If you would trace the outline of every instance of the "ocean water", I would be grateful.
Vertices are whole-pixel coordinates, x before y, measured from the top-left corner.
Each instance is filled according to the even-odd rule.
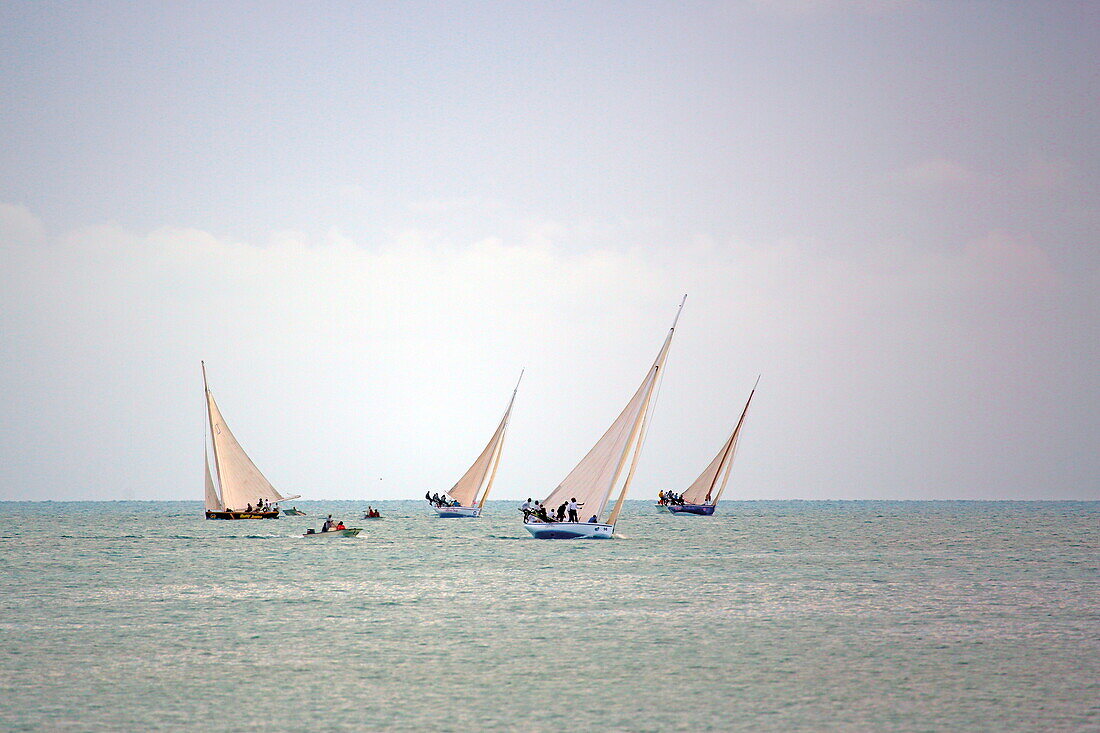
[[[297,536],[326,513],[353,520],[366,502],[298,502],[311,516],[267,521],[207,522],[198,502],[0,503],[0,730],[269,730],[834,730],[919,731],[1100,730],[1100,502],[724,502],[713,518],[659,515],[648,501],[629,502],[613,541],[537,541],[526,536],[513,502],[490,502],[483,520],[438,520],[422,502],[380,502],[383,521],[348,523],[366,528],[360,538],[305,540]]]

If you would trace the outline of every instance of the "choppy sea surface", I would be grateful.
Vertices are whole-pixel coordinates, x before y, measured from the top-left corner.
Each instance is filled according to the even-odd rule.
[[[846,730],[913,731],[1100,730],[1100,502],[724,502],[712,518],[659,515],[649,501],[629,502],[612,541],[538,541],[526,536],[514,502],[490,502],[482,520],[437,519],[423,502],[380,502],[383,521],[357,521],[366,502],[297,502],[310,516],[261,521],[205,522],[199,502],[0,503],[0,730],[547,730]],[[329,512],[365,530],[356,539],[302,539],[299,534]]]

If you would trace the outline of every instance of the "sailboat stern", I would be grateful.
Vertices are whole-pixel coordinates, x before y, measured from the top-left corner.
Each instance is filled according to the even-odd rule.
[[[597,523],[546,522],[528,522],[523,526],[537,539],[612,539],[614,525]]]

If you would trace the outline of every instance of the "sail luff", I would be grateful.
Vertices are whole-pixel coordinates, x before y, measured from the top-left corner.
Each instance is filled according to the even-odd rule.
[[[205,448],[205,435],[204,437],[204,456],[205,490],[205,498],[204,502],[206,510],[213,511],[223,511],[223,506],[212,480],[209,463],[209,458]]]
[[[503,448],[506,435],[502,433],[498,442],[496,448],[491,464],[491,470],[483,491],[477,505],[479,509],[483,507],[493,485]]]
[[[219,502],[223,510],[226,504],[224,494],[224,485],[222,476],[217,443],[214,437],[213,412],[211,408],[212,396],[208,387],[208,384],[204,361],[200,361],[203,377],[205,395],[212,449],[214,454],[215,471],[218,479],[219,497]]]
[[[614,525],[620,513],[637,466],[647,433],[653,395],[653,387],[661,382],[665,364],[673,335],[685,302],[687,295],[685,294],[678,309],[676,316],[657,359],[654,364],[655,376],[654,381],[640,415],[639,429],[636,434],[636,442],[630,468],[612,512],[607,523]]]
[[[735,429],[727,441],[722,450],[722,457],[717,470],[711,480],[706,497],[711,497],[713,505],[717,503],[717,497],[713,497],[713,491],[720,475],[725,474],[728,478],[729,468],[732,463],[730,456],[731,451],[736,439],[737,430]]]
[[[643,408],[640,418],[635,424],[631,437],[626,447],[628,451],[635,442],[631,466],[607,523],[614,525],[619,515],[635,470],[641,447],[640,433],[645,414],[648,412],[648,394],[646,404]],[[652,385],[649,393],[652,394]],[[624,450],[624,460],[626,455]],[[614,481],[611,486],[614,487]]]
[[[496,447],[496,451],[492,461],[492,469],[487,483],[478,503],[478,509],[482,508],[493,486],[503,451],[503,448],[506,437],[507,427],[510,420],[510,416],[515,400],[519,385],[522,379],[525,370],[521,369],[521,373],[514,390],[502,422],[502,428],[499,440]]]
[[[717,494],[713,499],[713,504],[716,506],[720,498],[726,487],[732,467],[733,459],[739,435],[741,429],[759,381],[759,376],[757,381],[750,393],[744,408],[730,440],[728,460],[728,464],[726,465],[722,483]]]

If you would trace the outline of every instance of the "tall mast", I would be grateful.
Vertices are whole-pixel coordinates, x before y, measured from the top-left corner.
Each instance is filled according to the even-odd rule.
[[[653,395],[653,386],[652,384],[649,393],[623,454],[611,485],[613,488],[620,474],[632,444],[636,442],[630,468],[614,507],[607,523],[614,525],[620,513],[637,465],[645,435],[642,426],[648,423],[650,403]],[[675,329],[687,296],[686,293],[682,299],[664,345],[653,367],[656,373],[653,377],[654,386],[663,376],[663,368]]]
[[[493,485],[502,453],[510,415],[518,389],[520,383],[525,370],[521,368],[521,374],[518,380],[504,417],[504,427],[494,453],[491,473],[480,500],[478,504],[478,509],[482,508]]]
[[[214,436],[214,426],[212,420],[212,413],[210,407],[210,400],[211,396],[208,386],[204,361],[200,361],[202,369],[204,385],[204,393],[206,400],[206,406],[210,431],[211,442],[213,449],[215,461],[215,467],[218,478],[218,488],[224,509],[224,488],[221,473],[221,466],[218,453],[217,442]]]
[[[760,379],[759,375],[750,393],[737,424],[726,448],[727,454],[732,451],[735,445],[752,399]],[[726,466],[722,484],[717,495],[712,498],[712,505],[716,505],[727,484],[732,464]],[[720,469],[712,480],[711,491],[717,479],[718,473],[722,473],[720,465]],[[724,457],[723,462],[727,459]]]

